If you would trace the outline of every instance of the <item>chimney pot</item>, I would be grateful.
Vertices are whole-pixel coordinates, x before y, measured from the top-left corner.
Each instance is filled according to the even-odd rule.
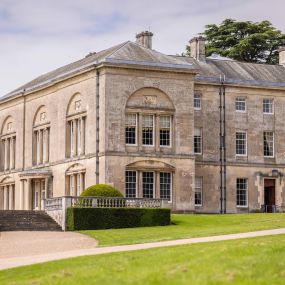
[[[138,34],[136,34],[136,43],[137,43],[145,47],[145,48],[152,49],[152,39],[153,33],[149,31],[144,31]]]
[[[206,39],[204,37],[200,36],[192,38],[189,42],[190,48],[191,49],[190,56],[199,61],[203,61],[204,62],[206,61],[205,44]]]

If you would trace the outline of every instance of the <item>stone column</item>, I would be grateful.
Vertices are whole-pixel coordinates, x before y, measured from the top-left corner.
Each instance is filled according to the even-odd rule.
[[[160,151],[160,116],[158,115],[154,115],[154,138],[155,142],[154,140],[155,149],[156,151]]]
[[[39,161],[41,165],[43,162],[43,130],[39,130]]]
[[[4,162],[4,170],[8,170],[8,154],[9,156],[8,149],[8,139],[5,139],[4,144],[4,157],[5,161]]]
[[[76,196],[76,190],[77,188],[76,185],[77,187],[76,183],[77,185],[76,180],[76,175],[72,175],[73,187],[71,196]]]
[[[40,143],[39,130],[37,130],[36,133],[36,142],[37,140],[36,147],[37,145],[36,149],[37,147],[36,151],[36,155],[37,165],[41,164],[40,163]]]
[[[9,188],[9,210],[13,210],[14,209],[14,205],[13,201],[14,199],[13,190],[13,186],[12,184],[8,186]]]
[[[84,191],[85,187],[85,178],[84,180],[85,176],[85,173],[81,173],[81,193],[80,194]]]
[[[46,131],[46,137],[45,141],[46,147],[45,162],[49,162],[49,128],[47,128]]]
[[[30,178],[26,180],[25,185],[26,201],[25,205],[26,210],[31,210],[33,208],[32,201],[32,193],[31,180]]]
[[[4,210],[8,210],[9,209],[8,200],[8,195],[9,195],[8,191],[8,187],[6,184],[4,187],[3,185],[4,193]]]
[[[9,141],[9,145],[10,153],[9,152],[10,158],[10,164],[9,166],[10,170],[14,168],[13,166],[14,162],[14,152],[13,141],[13,137],[11,137]]]
[[[154,198],[160,198],[160,174],[159,172],[155,172],[154,175],[155,179],[154,183],[155,181],[155,189]]]
[[[20,180],[20,187],[19,198],[20,202],[19,207],[20,210],[24,210],[24,181],[22,180]]]
[[[45,199],[49,198],[48,191],[48,177],[46,177],[45,180]]]
[[[80,121],[81,125],[81,154],[83,155],[85,152],[85,119],[82,117]]]

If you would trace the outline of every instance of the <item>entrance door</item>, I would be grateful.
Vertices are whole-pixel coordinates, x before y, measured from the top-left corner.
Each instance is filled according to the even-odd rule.
[[[264,182],[264,199],[265,211],[270,213],[275,211],[275,179],[265,179]]]
[[[41,208],[41,202],[45,197],[45,180],[43,179],[34,179],[32,182],[33,201],[33,209],[36,210],[40,210]]]

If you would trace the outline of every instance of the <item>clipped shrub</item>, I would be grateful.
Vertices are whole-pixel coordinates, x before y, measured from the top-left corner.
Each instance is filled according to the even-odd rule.
[[[103,197],[123,197],[123,195],[120,191],[113,187],[109,185],[105,184],[96,184],[98,185],[93,185],[84,190],[81,194],[81,196],[86,197],[86,196]]]
[[[164,226],[170,224],[170,209],[154,208],[94,208],[89,208],[67,208],[67,230],[73,231],[76,230],[92,230],[101,229],[124,228],[142,227],[153,226]]]

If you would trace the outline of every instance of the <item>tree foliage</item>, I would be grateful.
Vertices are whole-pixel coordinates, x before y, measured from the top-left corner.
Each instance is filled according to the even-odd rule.
[[[218,53],[222,56],[228,57],[236,60],[250,62],[274,64],[278,63],[278,48],[285,43],[285,34],[278,30],[268,21],[257,22],[245,21],[239,21],[232,19],[225,19],[220,25],[212,24],[205,26],[205,31],[201,35],[205,36],[207,41],[206,46],[206,56],[209,56],[214,53]],[[189,49],[186,51],[189,55]]]

